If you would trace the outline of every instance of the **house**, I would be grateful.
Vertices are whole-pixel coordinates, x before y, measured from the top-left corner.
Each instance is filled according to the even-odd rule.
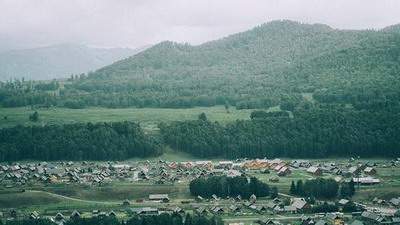
[[[231,169],[233,165],[233,162],[231,161],[222,161],[218,162],[218,163],[216,167],[218,168],[225,169]]]
[[[340,199],[338,202],[338,204],[343,206],[350,202],[348,199]]]
[[[211,196],[213,200],[218,201],[221,199],[216,195],[214,194]]]
[[[277,172],[278,177],[279,176],[285,176],[291,173],[290,169],[288,168],[290,167],[284,166]]]
[[[352,225],[363,225],[365,224],[361,221],[359,220],[355,220],[351,223],[349,224]]]
[[[165,203],[170,201],[169,196],[168,198],[168,194],[151,194],[149,195],[149,199],[150,201],[159,202],[163,202]]]
[[[380,179],[375,178],[371,177],[361,177],[357,178],[353,178],[353,182],[356,183],[358,183],[364,185],[371,185],[378,184],[380,183]]]
[[[392,204],[394,206],[398,206],[396,207],[400,206],[400,197],[396,198],[393,198],[389,201],[391,205]]]
[[[370,175],[375,175],[376,173],[376,169],[375,169],[372,167],[366,167],[363,171],[365,174]]]
[[[201,202],[205,199],[201,196],[199,194],[196,198],[197,203],[198,202]]]
[[[295,208],[295,209],[299,211],[309,208],[310,205],[306,202],[304,198],[296,198],[292,199],[292,201],[291,206]]]
[[[207,213],[207,212],[206,208],[202,207],[200,207],[195,210],[197,214],[202,215]]]
[[[17,218],[17,211],[15,209],[11,209],[13,210],[10,210],[10,217],[15,218]]]
[[[70,219],[79,219],[81,217],[80,213],[76,210],[74,210],[70,216]]]
[[[269,177],[269,181],[275,183],[279,182],[279,177],[275,176],[270,178]]]
[[[240,211],[240,207],[236,205],[231,205],[229,208],[230,211],[233,212],[239,212]]]
[[[382,216],[377,214],[373,212],[368,211],[364,211],[363,213],[362,211],[361,217],[363,220],[371,222],[378,222],[383,221],[383,217]]]
[[[108,215],[110,217],[112,217],[116,218],[117,216],[115,212],[113,211],[109,212]]]
[[[230,178],[234,177],[237,177],[242,175],[243,174],[239,171],[237,170],[229,170],[227,171],[226,172],[226,176],[228,177],[232,177]]]
[[[341,215],[334,213],[328,213],[326,216],[326,217],[328,220],[329,221],[334,225],[344,225],[344,221]]]
[[[292,213],[296,213],[298,209],[294,206],[292,205],[288,205],[290,206],[284,206],[283,211],[284,209],[284,212]]]
[[[314,219],[310,217],[306,216],[302,216],[301,220],[301,224],[299,225],[314,225],[315,223]]]
[[[255,203],[257,199],[257,197],[253,194],[249,197],[249,201],[252,203]]]
[[[60,225],[64,224],[65,220],[65,218],[63,214],[59,212],[60,213],[55,214],[57,215],[51,220],[55,223],[59,225]]]
[[[348,169],[349,174],[354,175],[361,173],[360,172],[360,168],[357,166],[353,166]]]
[[[314,224],[317,225],[328,225],[327,221],[323,220],[319,220]]]
[[[175,207],[175,209],[174,207],[172,211],[175,213],[180,214],[185,213],[185,212],[182,208],[178,207]]]
[[[155,215],[159,215],[159,210],[156,208],[146,207],[142,207],[144,208],[137,208],[133,209],[133,212],[137,214],[137,215],[148,216]]]
[[[123,201],[122,205],[125,206],[129,206],[131,204],[129,200],[127,199]]]
[[[261,225],[276,225],[280,224],[279,222],[275,221],[273,221],[272,219],[269,219],[265,220],[259,220],[255,222]]]
[[[223,208],[218,206],[215,206],[211,208],[211,212],[215,214],[220,214],[224,212],[224,209]]]
[[[34,211],[30,213],[29,218],[31,219],[35,219],[33,220],[39,219],[39,213],[35,211]]]
[[[315,176],[319,176],[322,175],[322,170],[318,167],[313,166],[309,167],[306,171],[306,172],[311,174]]]

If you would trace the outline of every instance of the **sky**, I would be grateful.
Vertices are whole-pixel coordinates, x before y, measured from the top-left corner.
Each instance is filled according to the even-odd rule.
[[[400,0],[0,0],[0,51],[13,49],[30,48],[65,43],[74,43],[100,47],[123,47],[136,48],[168,40],[184,43],[197,44],[216,39],[238,32],[246,30],[269,21],[287,19],[307,23],[323,23],[335,28],[344,29],[379,29],[389,25],[400,23]]]

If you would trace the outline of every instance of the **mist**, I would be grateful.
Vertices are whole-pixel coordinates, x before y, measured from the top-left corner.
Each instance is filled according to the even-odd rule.
[[[306,0],[302,1],[294,0],[171,0],[136,0],[132,1],[124,0],[117,1],[105,0],[71,0],[67,1],[41,0],[34,1],[28,0],[0,0],[0,51],[13,49],[30,48],[63,43],[75,43],[98,47],[124,47],[135,48],[168,40],[193,44],[198,44],[244,30],[269,21],[286,19],[309,23],[323,23],[335,28],[346,29],[378,29],[400,22],[400,0]]]

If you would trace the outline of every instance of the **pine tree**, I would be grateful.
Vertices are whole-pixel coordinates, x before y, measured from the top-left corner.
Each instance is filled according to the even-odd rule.
[[[293,180],[291,183],[290,190],[290,194],[296,195],[297,194],[296,185],[295,187],[295,183]]]

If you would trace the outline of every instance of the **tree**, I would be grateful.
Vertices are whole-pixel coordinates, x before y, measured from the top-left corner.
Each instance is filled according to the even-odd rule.
[[[193,222],[191,214],[187,213],[185,218],[184,225],[193,225]]]
[[[299,195],[304,195],[304,187],[303,182],[302,180],[298,180],[297,183],[296,190],[296,194]]]
[[[293,181],[291,182],[290,191],[289,189],[290,194],[297,194],[296,185],[295,187],[295,182]]]
[[[203,121],[207,121],[207,117],[205,113],[204,112],[200,114],[198,118],[199,120]]]
[[[227,113],[230,113],[229,110],[230,107],[229,102],[225,101],[225,102],[224,106]]]
[[[354,179],[351,179],[348,185],[349,185],[349,196],[351,196],[352,197],[355,193],[355,184],[353,180]]]
[[[278,197],[278,191],[277,187],[273,186],[275,187],[272,187],[270,193],[270,197],[273,199],[277,197]]]
[[[37,122],[39,119],[39,114],[36,110],[34,113],[29,116],[29,120],[33,122]]]
[[[350,201],[344,205],[342,209],[343,212],[349,213],[353,212],[358,211],[358,207],[352,202]]]

